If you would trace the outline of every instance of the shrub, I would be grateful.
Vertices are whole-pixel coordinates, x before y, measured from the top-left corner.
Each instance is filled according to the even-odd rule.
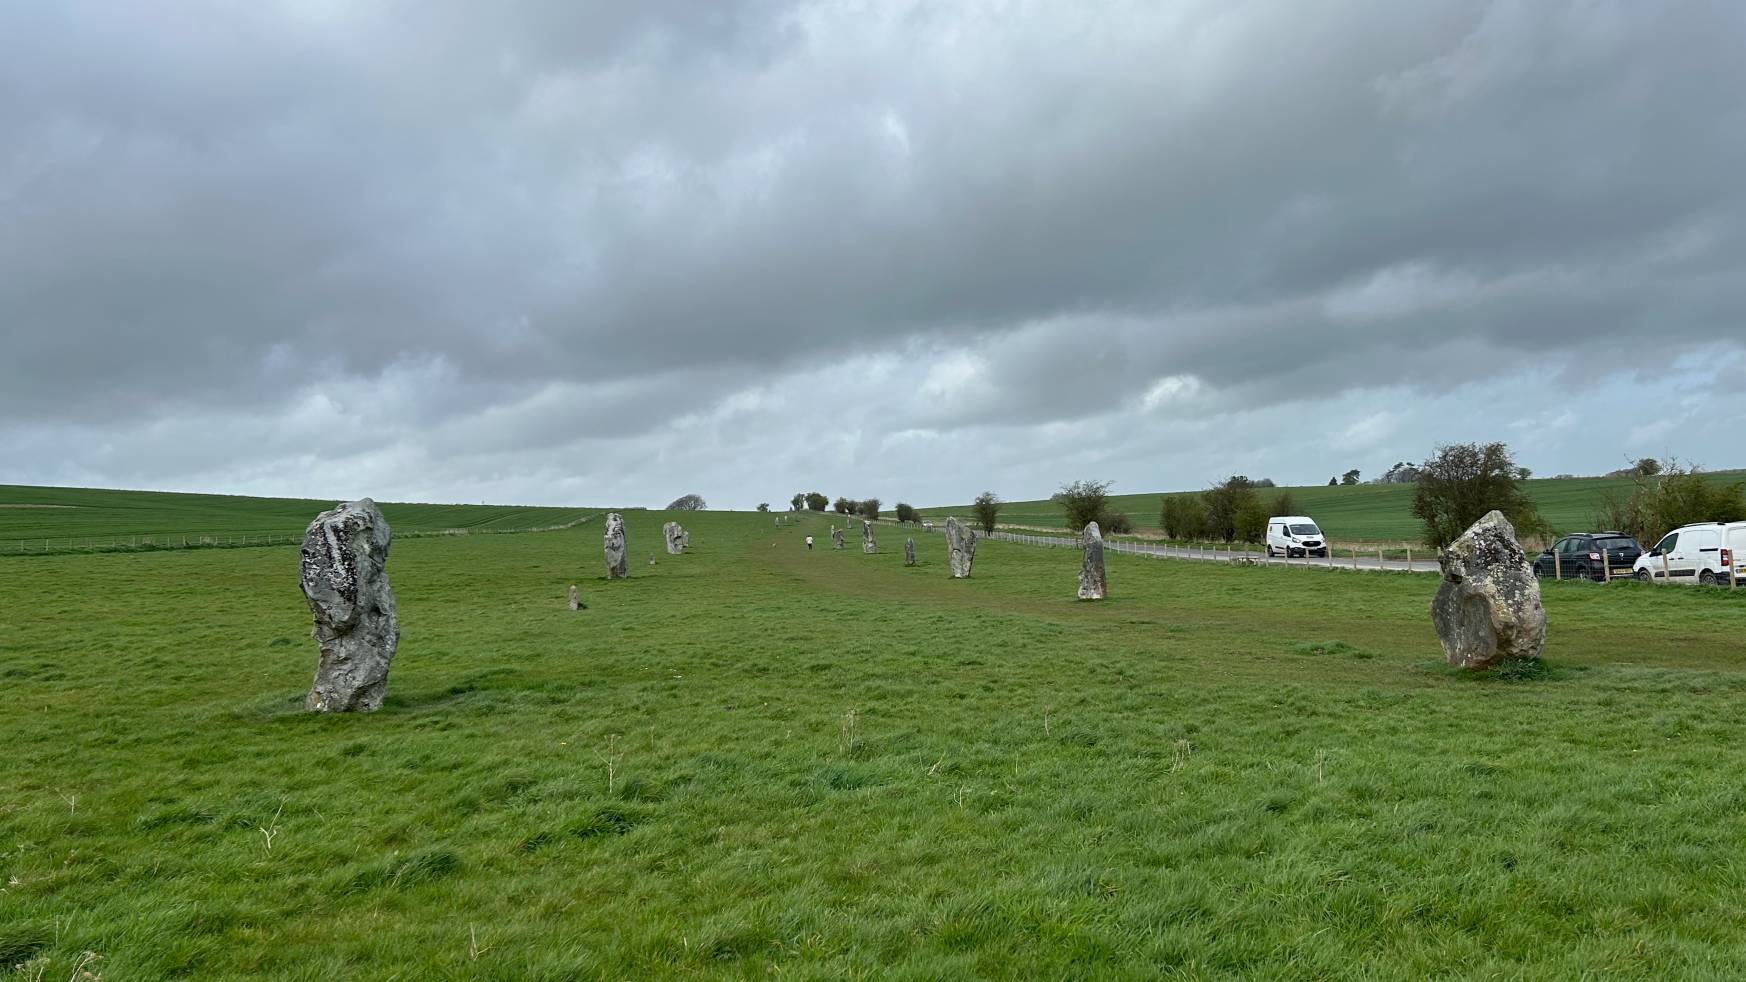
[[[1507,446],[1499,441],[1488,444],[1462,444],[1439,446],[1433,456],[1421,466],[1412,506],[1413,514],[1423,522],[1425,543],[1437,548],[1446,546],[1492,509],[1502,512],[1515,527],[1519,535],[1546,534],[1549,530],[1521,485],[1530,472],[1516,465]]]
[[[1107,534],[1128,534],[1134,531],[1133,523],[1125,512],[1117,511],[1107,511],[1105,519],[1099,520],[1100,530]]]
[[[983,491],[973,502],[972,509],[976,521],[985,533],[993,533],[1002,503],[993,491]]]
[[[914,508],[906,503],[900,502],[895,505],[895,516],[899,522],[906,523],[913,523],[918,520],[918,516]]]
[[[668,504],[665,510],[698,511],[707,509],[707,504],[702,496],[695,494],[686,494]]]
[[[1645,548],[1649,548],[1675,527],[1702,522],[1722,522],[1746,519],[1746,483],[1713,484],[1698,469],[1670,460],[1664,464],[1657,463],[1652,473],[1638,476],[1636,489],[1624,500],[1610,492],[1602,497],[1602,506],[1593,519],[1598,528],[1617,529],[1635,537]]]
[[[877,498],[868,498],[859,503],[857,509],[858,513],[868,520],[876,520],[880,517],[882,502]]]
[[[1076,532],[1082,531],[1086,524],[1104,517],[1108,489],[1114,482],[1082,480],[1062,487],[1051,499],[1064,509],[1067,529]]]
[[[832,504],[832,509],[839,514],[848,515],[854,511],[858,503],[851,501],[845,497],[839,496]]]
[[[1244,506],[1253,502],[1258,504],[1258,498],[1251,480],[1242,475],[1234,475],[1204,492],[1201,497],[1204,505],[1206,534],[1228,542],[1236,540],[1238,531],[1237,519]]]
[[[1176,494],[1164,497],[1161,512],[1161,523],[1167,537],[1179,539],[1193,539],[1205,537],[1206,532],[1206,514],[1203,500],[1200,494]]]
[[[1251,494],[1249,498],[1241,503],[1235,516],[1234,538],[1240,541],[1252,543],[1261,543],[1265,534],[1269,516],[1267,509],[1255,495]]]
[[[1297,514],[1297,504],[1294,496],[1287,490],[1274,496],[1271,506],[1271,516],[1289,516]]]

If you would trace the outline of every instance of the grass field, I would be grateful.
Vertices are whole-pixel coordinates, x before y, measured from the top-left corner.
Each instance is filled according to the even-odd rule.
[[[314,515],[333,506],[335,501],[196,494],[0,485],[0,552],[39,548],[47,539],[56,549],[123,538],[151,537],[163,541],[209,537],[300,536]],[[395,530],[409,533],[455,529],[486,531],[544,527],[570,523],[601,509],[512,506],[378,503]]]
[[[78,965],[105,979],[531,979],[695,977],[1124,978],[1746,977],[1746,594],[1629,585],[1548,584],[1549,669],[1523,677],[1461,676],[1444,669],[1426,610],[1434,578],[1110,558],[1111,601],[1074,603],[1076,553],[984,542],[971,581],[949,580],[939,536],[917,536],[922,566],[907,570],[890,529],[876,557],[800,546],[826,519],[773,530],[766,515],[688,514],[694,553],[646,566],[665,514],[630,514],[631,580],[603,581],[598,530],[399,541],[389,566],[405,629],[386,708],[374,715],[317,718],[299,711],[316,662],[292,547],[0,559],[0,963],[28,979],[68,979]],[[590,608],[572,615],[562,599],[574,582]]]
[[[1421,525],[1411,514],[1413,485],[1365,485],[1332,487],[1319,485],[1284,489],[1260,489],[1265,501],[1281,490],[1289,490],[1296,499],[1298,512],[1314,517],[1333,540],[1345,542],[1416,541],[1421,535]],[[1594,517],[1607,492],[1626,498],[1635,487],[1630,478],[1533,479],[1524,483],[1542,514],[1559,533],[1592,529]],[[1060,527],[1064,525],[1061,509],[1050,500],[1006,502],[1000,513],[1000,522],[1041,527]],[[1162,493],[1111,495],[1114,509],[1126,512],[1138,529],[1159,529]],[[920,509],[928,517],[970,516],[970,505]],[[1746,471],[1724,471],[1712,475],[1732,481],[1746,480]]]

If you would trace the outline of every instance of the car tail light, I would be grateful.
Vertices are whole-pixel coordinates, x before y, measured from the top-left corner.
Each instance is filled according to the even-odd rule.
[[[1730,567],[1732,564],[1731,550],[1725,548],[1720,550],[1720,564],[1724,567]]]
[[[1603,558],[1601,554],[1593,552],[1588,554],[1588,559],[1597,561]]]

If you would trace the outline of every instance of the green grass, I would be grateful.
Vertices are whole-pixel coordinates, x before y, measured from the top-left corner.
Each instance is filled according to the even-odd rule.
[[[336,501],[177,493],[0,485],[0,551],[39,550],[47,539],[53,549],[76,548],[123,539],[153,538],[161,543],[187,539],[275,536],[300,536],[314,515],[333,506]],[[378,503],[395,531],[411,533],[456,529],[491,531],[545,527],[573,522],[601,509],[486,505]]]
[[[1421,524],[1411,514],[1413,485],[1365,485],[1333,487],[1320,485],[1287,489],[1296,499],[1298,513],[1311,515],[1335,542],[1415,541],[1421,536]],[[1524,482],[1541,513],[1559,533],[1592,529],[1595,515],[1608,492],[1627,498],[1635,486],[1630,478],[1548,478]],[[1000,523],[1053,528],[1065,525],[1060,507],[1047,500],[1006,502],[1000,513]],[[1159,529],[1162,493],[1111,495],[1112,508],[1127,513],[1138,529]],[[920,509],[924,515],[935,519],[954,514],[964,519],[972,515],[968,505]],[[1715,472],[1715,476],[1733,480],[1746,479],[1746,471]],[[1279,491],[1262,488],[1264,500]]]
[[[318,718],[299,711],[316,660],[291,548],[0,559],[0,964],[23,964],[22,978],[66,979],[87,951],[104,979],[528,979],[700,977],[1126,978],[1739,977],[1746,973],[1746,786],[1746,598],[1708,589],[1550,583],[1547,669],[1471,678],[1445,669],[1426,613],[1434,578],[1110,558],[1111,601],[1075,603],[1076,553],[985,541],[971,581],[948,579],[939,536],[916,535],[922,566],[906,570],[892,529],[878,556],[799,545],[823,518],[773,530],[766,516],[690,514],[694,553],[645,565],[666,514],[630,514],[632,579],[603,581],[598,530],[398,541],[389,567],[405,630],[385,709],[373,715]],[[573,582],[590,609],[564,609]]]

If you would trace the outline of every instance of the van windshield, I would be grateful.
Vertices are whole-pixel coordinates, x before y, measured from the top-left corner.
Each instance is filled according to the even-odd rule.
[[[1290,534],[1299,536],[1319,535],[1321,530],[1313,523],[1311,524],[1293,524],[1288,526]]]

